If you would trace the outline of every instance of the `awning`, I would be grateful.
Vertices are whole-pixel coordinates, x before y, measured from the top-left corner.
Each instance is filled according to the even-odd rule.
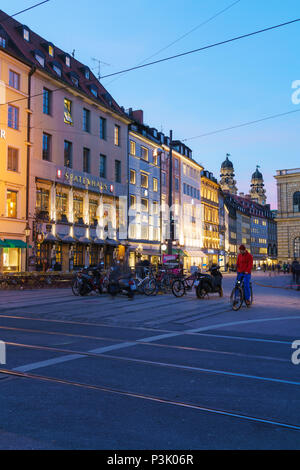
[[[115,241],[117,240],[110,239],[106,239],[106,244],[111,246],[115,246],[115,247],[119,246],[119,242]]]
[[[80,237],[78,241],[80,242],[78,243],[87,244],[91,244],[92,241],[86,237]]]
[[[79,241],[74,238],[70,236],[66,236],[60,240],[64,243],[73,244],[73,243],[77,243]]]
[[[208,256],[200,250],[194,250],[188,249],[190,250],[185,250],[186,255],[190,257],[203,257]]]
[[[4,242],[6,243],[6,247],[9,248],[27,248],[27,244],[23,241],[21,240],[5,239]]]
[[[93,243],[100,245],[105,245],[105,240],[103,240],[98,238],[94,238],[93,241]]]
[[[47,233],[44,239],[44,242],[49,242],[56,243],[58,240],[57,236],[56,238],[52,233]]]

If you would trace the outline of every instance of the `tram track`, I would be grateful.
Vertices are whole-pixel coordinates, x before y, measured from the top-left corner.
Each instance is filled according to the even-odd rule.
[[[300,426],[291,423],[287,423],[270,419],[266,419],[254,416],[238,413],[232,411],[206,407],[196,403],[171,400],[163,397],[152,395],[148,395],[110,387],[102,386],[52,377],[3,369],[0,369],[0,374],[4,374],[12,377],[39,381],[64,385],[90,390],[94,390],[100,392],[122,396],[130,398],[153,402],[161,405],[172,406],[195,410],[201,412],[226,416],[242,420],[259,423],[266,425],[298,431],[300,431]]]

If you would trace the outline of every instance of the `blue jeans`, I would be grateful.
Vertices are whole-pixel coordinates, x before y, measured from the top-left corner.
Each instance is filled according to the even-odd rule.
[[[250,300],[251,296],[250,284],[251,278],[251,274],[248,274],[238,273],[237,278],[237,280],[241,281],[243,277],[244,279],[244,290],[245,300]]]

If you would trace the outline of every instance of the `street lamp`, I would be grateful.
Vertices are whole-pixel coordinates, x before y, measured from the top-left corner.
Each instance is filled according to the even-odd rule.
[[[26,244],[26,271],[28,271],[28,249],[29,239],[31,231],[30,227],[28,223],[28,221],[25,228]]]

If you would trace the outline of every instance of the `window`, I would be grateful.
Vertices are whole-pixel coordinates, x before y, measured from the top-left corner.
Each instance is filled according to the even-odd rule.
[[[130,170],[130,184],[136,184],[136,171],[134,170]]]
[[[132,195],[130,195],[130,209],[135,210],[136,210],[136,196]]]
[[[65,59],[66,66],[69,67],[71,66],[71,60],[69,56],[66,56]]]
[[[73,198],[73,209],[74,219],[74,223],[83,223],[83,219],[82,221],[83,215],[83,198],[75,195]]]
[[[120,146],[120,127],[121,126],[115,125],[114,138],[114,143],[116,146]]]
[[[49,45],[48,48],[48,52],[51,57],[54,57],[54,47],[51,45]]]
[[[179,191],[179,179],[177,178],[175,178],[175,190],[178,191]]]
[[[147,161],[148,161],[148,152],[149,154],[148,148],[142,147],[141,148],[141,158]]]
[[[296,212],[300,212],[300,192],[295,192],[293,196],[293,211]]]
[[[131,239],[135,239],[136,237],[136,225],[134,224],[130,224],[129,227],[129,236]]]
[[[83,111],[83,129],[84,131],[89,133],[90,131],[90,111],[84,108]]]
[[[166,173],[162,172],[162,185],[165,186],[166,186]]]
[[[28,29],[24,28],[23,29],[23,37],[28,43],[30,39],[30,34]]]
[[[17,130],[19,129],[19,108],[9,105],[8,108],[8,127]]]
[[[0,47],[1,47],[5,48],[6,46],[6,39],[2,36],[0,36]]]
[[[106,178],[106,155],[102,155],[101,153],[100,158],[100,177],[102,178]]]
[[[142,198],[141,201],[141,210],[145,212],[148,212],[148,199]]]
[[[78,77],[74,74],[71,74],[71,80],[73,84],[77,87],[79,86],[79,81]]]
[[[179,162],[177,158],[175,158],[174,161],[174,166],[177,171],[179,167]]]
[[[86,148],[84,148],[83,151],[83,172],[88,173],[90,172],[90,149]]]
[[[121,183],[121,161],[117,160],[115,160],[115,180],[117,183]]]
[[[157,178],[153,178],[153,191],[156,192],[158,191],[158,182]]]
[[[65,167],[72,168],[72,143],[68,141],[64,141],[64,165]]]
[[[147,175],[143,173],[141,173],[141,187],[144,188],[148,188],[148,175]]]
[[[86,79],[89,80],[90,76],[90,73],[88,68],[85,68],[84,74]]]
[[[159,151],[155,150],[153,152],[153,163],[154,165],[158,165],[158,152]]]
[[[19,153],[18,149],[8,147],[8,155],[7,166],[7,170],[10,171],[18,172],[18,167]]]
[[[144,240],[148,240],[149,238],[149,229],[147,225],[142,225],[141,228],[141,239]]]
[[[44,69],[45,63],[45,59],[41,54],[41,53],[36,52],[35,54],[35,58]]]
[[[44,133],[43,134],[43,143],[42,156],[43,160],[50,161],[51,161],[51,135]]]
[[[96,97],[98,97],[98,91],[96,87],[95,86],[91,86],[90,89],[92,94]]]
[[[89,221],[90,225],[94,224],[94,226],[97,222],[97,216],[98,202],[99,201],[90,199],[89,202]]]
[[[294,258],[300,258],[300,237],[296,237],[298,238],[295,238],[294,243]]]
[[[130,141],[130,154],[134,156],[136,155],[136,142],[135,142],[131,140]]]
[[[20,90],[20,74],[17,73],[11,70],[9,70],[9,86],[10,86],[18,90]]]
[[[39,212],[43,211],[48,212],[49,210],[49,190],[41,189],[37,189],[36,194],[36,208]]]
[[[56,211],[57,219],[59,220],[63,220],[67,221],[68,205],[68,195],[65,193],[57,192],[56,195]]]
[[[156,215],[160,212],[158,212],[159,205],[157,201],[153,201],[153,214]]]
[[[100,118],[100,139],[106,140],[106,119],[101,117]]]
[[[7,193],[7,217],[12,218],[17,218],[17,197],[18,193],[15,191],[8,190]]]
[[[64,101],[64,121],[66,124],[73,125],[72,112],[72,102],[68,99],[65,98]]]
[[[51,108],[52,92],[49,90],[45,88],[43,90],[43,113],[47,115],[50,115],[51,113]]]
[[[57,64],[53,64],[52,66],[55,73],[60,77],[62,76],[62,71],[59,65]]]

